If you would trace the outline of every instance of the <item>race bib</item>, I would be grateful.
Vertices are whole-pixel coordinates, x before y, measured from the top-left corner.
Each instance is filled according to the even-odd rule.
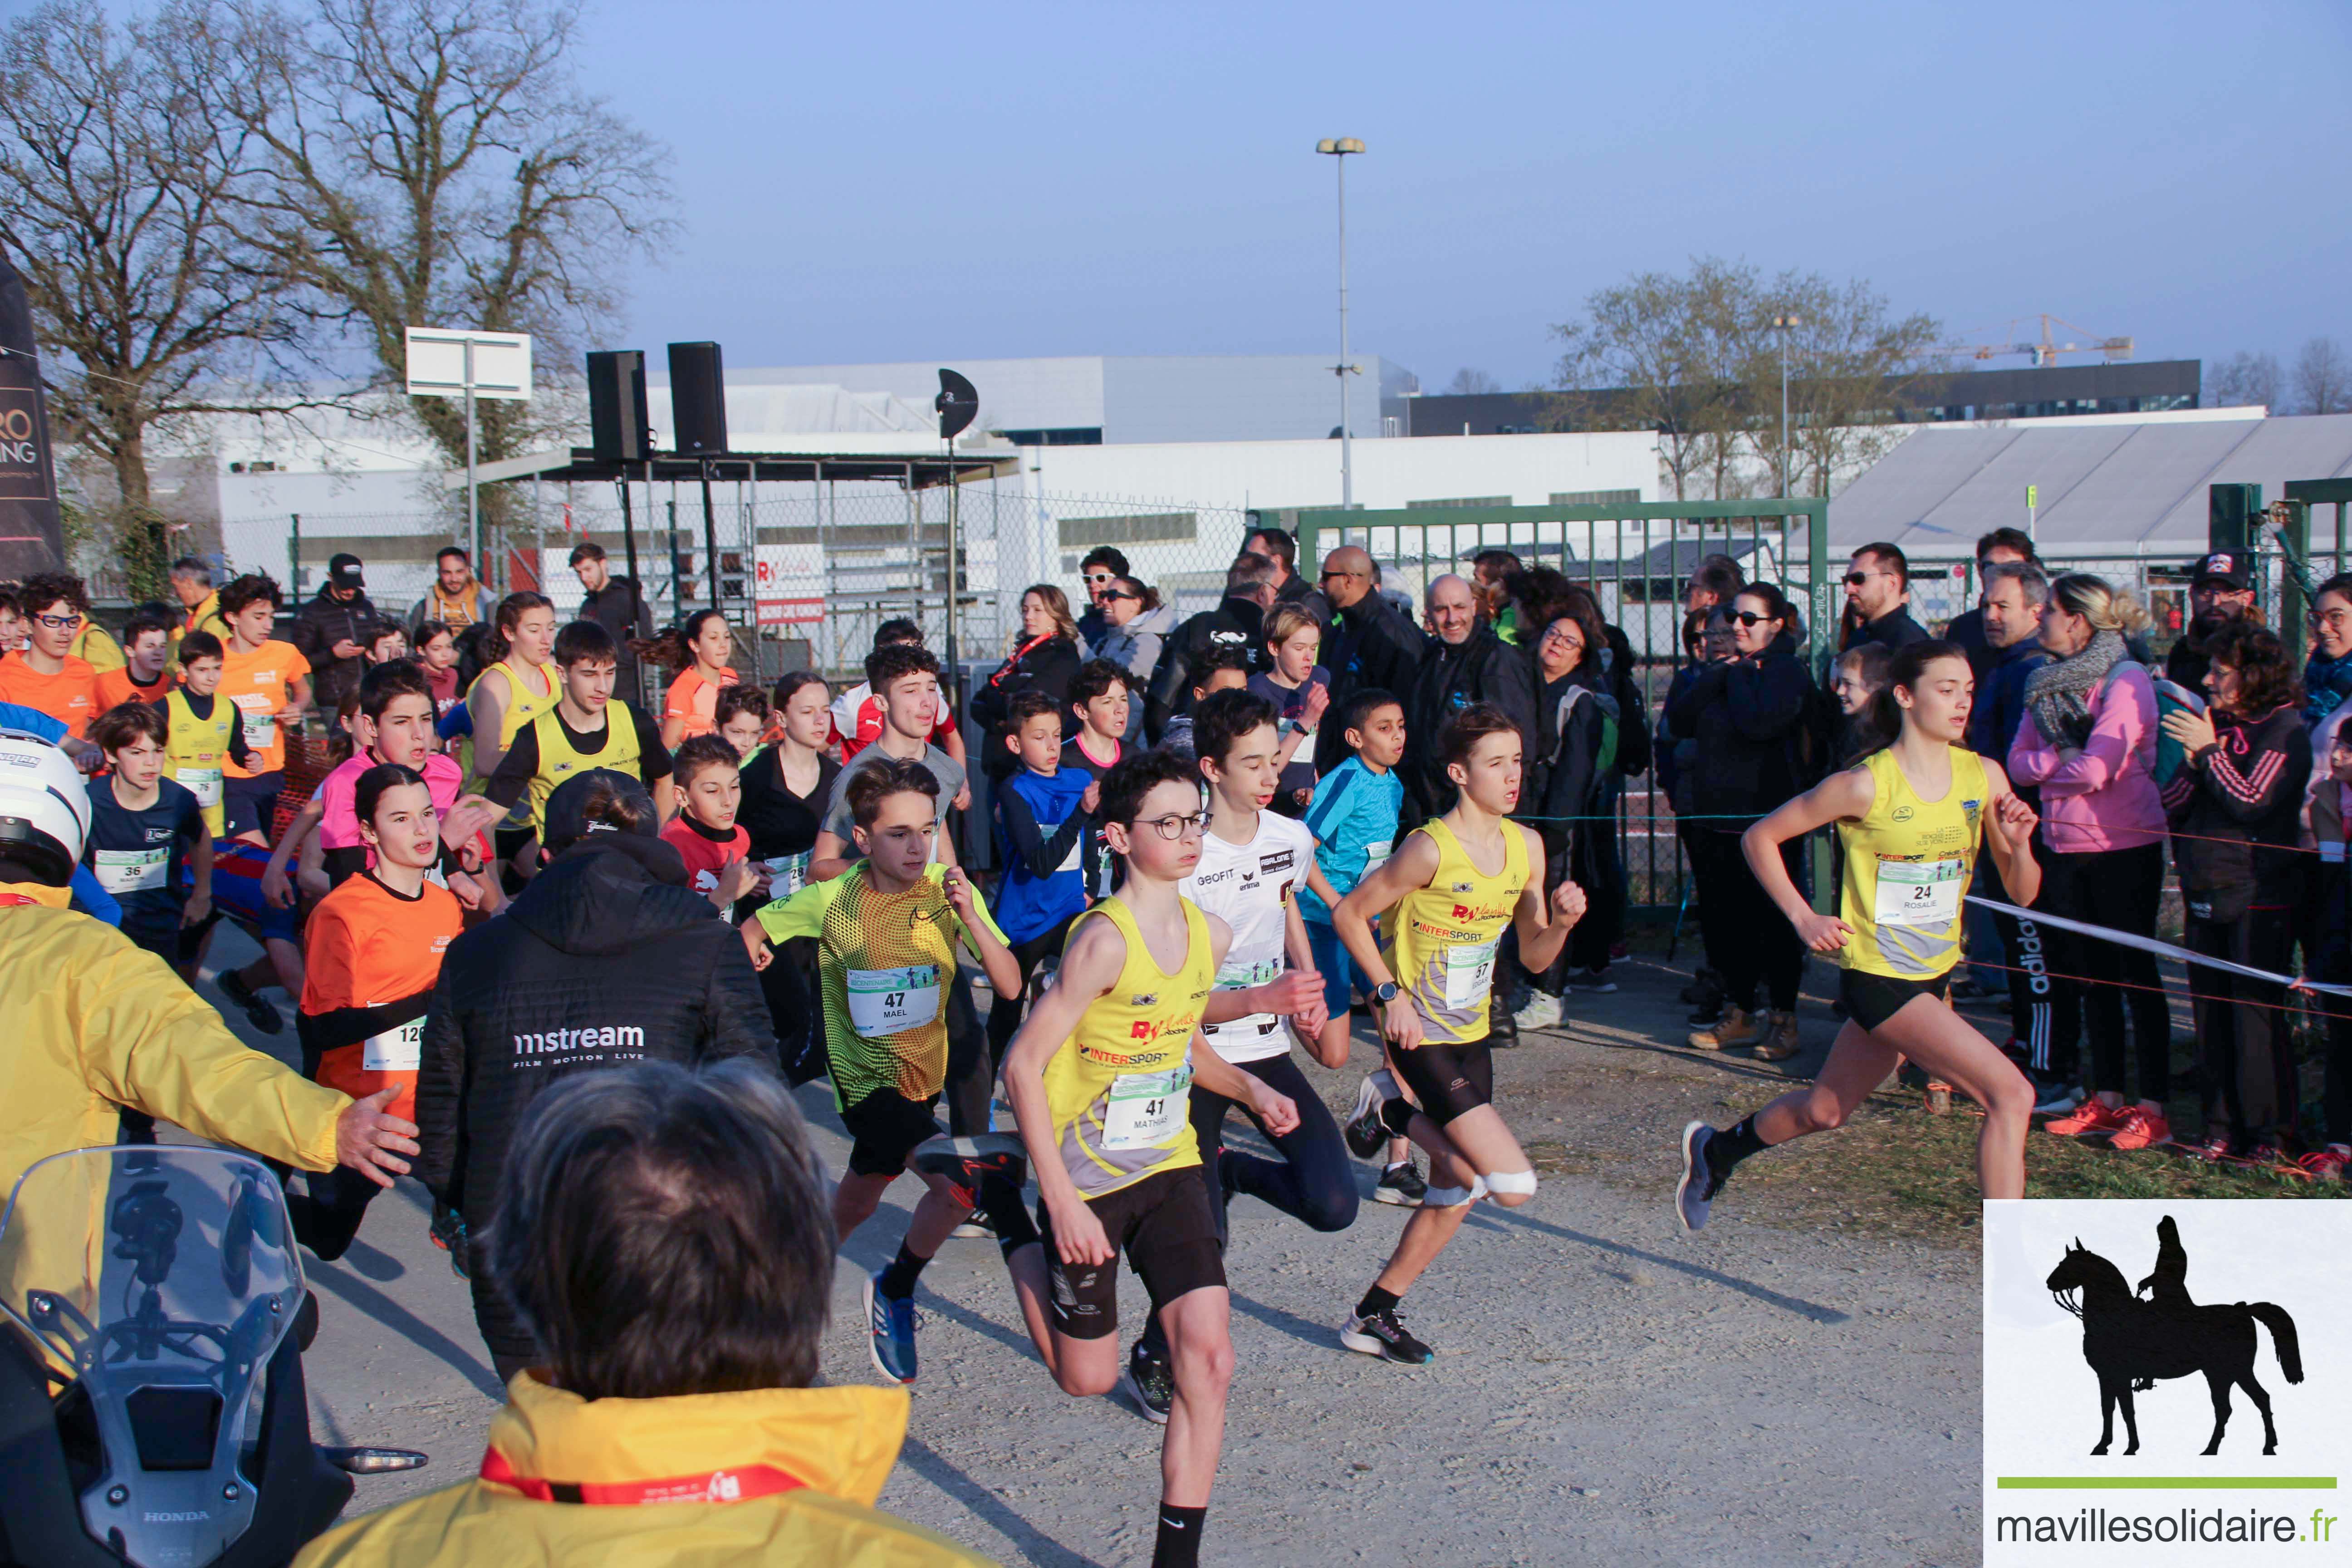
[[[1188,1121],[1192,1069],[1188,1063],[1162,1073],[1122,1074],[1114,1079],[1108,1092],[1104,1121],[1103,1148],[1108,1151],[1131,1150],[1160,1145]]]
[[[249,693],[231,698],[240,713],[244,739],[248,749],[266,750],[273,742],[277,727],[275,721],[276,706],[267,695]]]
[[[862,1037],[879,1040],[932,1022],[939,1015],[941,971],[935,965],[918,965],[885,970],[848,970],[846,988],[853,1028]]]
[[[770,858],[764,863],[771,877],[771,898],[775,899],[786,898],[805,887],[807,871],[813,857],[813,850],[792,855]]]
[[[1054,874],[1057,875],[1082,869],[1085,836],[1083,832],[1074,837],[1071,847],[1064,861],[1056,867]],[[1048,827],[1041,826],[1041,830],[1049,837],[1052,833],[1059,831],[1063,824],[1057,823]]]
[[[129,851],[93,850],[92,869],[101,887],[111,895],[164,888],[171,847],[166,846],[147,849]]]
[[[1269,959],[1254,962],[1229,957],[1217,972],[1214,983],[1215,989],[1234,989],[1256,986],[1276,979],[1283,973],[1284,963],[1278,959]]]
[[[1877,868],[1874,918],[1877,924],[1905,927],[1944,926],[1957,920],[1967,879],[1962,861],[1956,858],[1918,863],[1881,860]]]
[[[1444,953],[1444,1005],[1449,1011],[1467,1010],[1483,1005],[1490,992],[1500,939],[1482,943],[1448,945]]]
[[[369,1071],[413,1072],[420,1069],[422,1035],[425,1019],[420,1017],[368,1038],[362,1044],[362,1068]]]
[[[218,767],[194,768],[182,765],[176,774],[176,780],[193,794],[200,806],[210,807],[220,805],[224,796],[224,771]]]
[[[1393,849],[1393,839],[1367,845],[1365,851],[1365,862],[1361,874],[1368,877],[1390,857]]]

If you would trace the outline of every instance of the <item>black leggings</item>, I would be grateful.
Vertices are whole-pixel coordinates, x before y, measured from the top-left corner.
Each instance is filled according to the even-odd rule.
[[[2036,1075],[2065,1083],[2075,1081],[2081,1027],[2080,1009],[2071,990],[2062,993],[2050,973],[2063,968],[2055,943],[2063,934],[2045,930],[2037,920],[1991,913],[2006,957],[2011,1033]],[[1989,854],[1978,860],[1979,879],[1986,896],[2003,903],[2014,903]]]
[[[1770,1009],[1786,1012],[1795,1009],[1806,951],[1792,924],[1766,893],[1746,860],[1739,832],[1698,829],[1686,838],[1700,900],[1702,934],[1711,965],[1722,975],[1727,999],[1743,1007],[1751,1005],[1759,983],[1765,989]],[[1801,837],[1780,845],[1780,858],[1793,884],[1802,888],[1806,841]]]
[[[2294,1126],[2299,1115],[2294,1058],[2284,986],[2217,970],[2196,969],[2192,1008],[2198,1036],[2209,1131],[2225,1119],[2235,1139],[2273,1141]],[[2274,973],[2290,972],[2294,937],[2292,912],[2284,909],[2254,909],[2232,921],[2186,921],[2186,944],[2194,952]]]
[[[1290,1053],[1232,1065],[1295,1101],[1299,1123],[1288,1133],[1272,1133],[1243,1105],[1195,1084],[1191,1092],[1190,1117],[1203,1164],[1235,1192],[1255,1197],[1322,1233],[1342,1231],[1354,1222],[1359,1205],[1353,1163],[1335,1120]],[[1223,1148],[1223,1128],[1228,1110],[1240,1106],[1281,1156],[1275,1160]]]
[[[1004,1055],[1024,1017],[1025,994],[1032,977],[1042,960],[1063,950],[1075,913],[1036,935],[1012,944],[1010,950],[1020,968],[1022,989],[1010,996],[994,995],[987,1020],[992,1077],[1001,1072]]]
[[[2065,1014],[2080,1005],[2089,1042],[2094,1089],[2126,1092],[2125,1043],[2127,1009],[2137,1069],[2137,1096],[2161,1106],[2170,1095],[2168,1005],[2154,954],[2097,938],[2051,930],[2043,934],[2055,957],[2051,992],[2059,1039],[2065,1037]],[[2163,846],[2154,844],[2128,848],[2064,854],[2036,849],[2043,869],[2043,887],[2036,906],[2054,914],[2150,938],[2156,933],[2164,875]]]

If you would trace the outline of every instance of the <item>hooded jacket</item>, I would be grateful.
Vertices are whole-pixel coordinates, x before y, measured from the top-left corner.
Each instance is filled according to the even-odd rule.
[[[337,658],[332,650],[337,643],[347,640],[364,647],[365,637],[383,621],[363,589],[345,602],[333,598],[331,584],[325,584],[294,613],[291,641],[311,665],[316,685],[315,702],[330,715],[355,688],[365,664],[362,658]]]
[[[579,841],[551,861],[498,917],[459,935],[448,947],[426,1016],[416,1094],[421,1153],[415,1173],[440,1200],[464,1214],[476,1235],[490,1218],[508,1147],[523,1113],[539,1093],[577,1073],[648,1058],[688,1066],[755,1053],[775,1058],[775,1036],[756,973],[737,931],[693,890],[677,850],[655,838],[599,832]]]
[[[493,1419],[479,1477],[353,1520],[313,1542],[296,1561],[300,1568],[457,1568],[461,1565],[657,1563],[676,1568],[779,1568],[790,1564],[835,1564],[896,1568],[986,1568],[986,1559],[873,1508],[903,1442],[909,1400],[904,1389],[853,1386],[759,1390],[662,1398],[584,1400],[522,1373],[509,1387],[509,1403]]]
[[[1320,660],[1331,671],[1333,704],[1343,708],[1348,696],[1368,688],[1387,690],[1402,700],[1409,695],[1413,677],[1432,642],[1412,619],[1380,592],[1368,593],[1353,605],[1334,611]],[[1338,726],[1330,726],[1326,732],[1337,733]]]
[[[470,601],[472,625],[488,622],[494,618],[499,598],[488,586],[469,576],[470,591],[460,595],[461,601]],[[427,619],[446,619],[438,611],[437,596],[440,587],[436,579],[425,594],[409,608],[404,621],[413,640],[416,630]]]
[[[1496,706],[1512,720],[1521,737],[1524,757],[1537,756],[1539,743],[1534,666],[1526,651],[1503,643],[1490,626],[1479,624],[1460,646],[1433,638],[1414,677],[1404,711],[1410,745],[1399,769],[1411,797],[1423,817],[1436,816],[1453,806],[1455,790],[1438,758],[1439,738],[1454,714],[1480,702]]]
[[[1072,722],[1066,710],[1069,683],[1080,666],[1081,655],[1077,643],[1068,636],[1055,635],[1001,664],[995,672],[971,691],[968,707],[973,720],[985,727],[985,741],[981,753],[982,772],[992,780],[1003,780],[1020,766],[1004,742],[1010,731],[1010,708],[1013,699],[1025,690],[1045,691],[1063,711],[1066,728]]]
[[[1692,815],[1717,818],[1756,818],[1769,814],[1799,793],[1795,757],[1814,685],[1790,637],[1784,633],[1759,656],[1707,664],[1669,698],[1667,722],[1673,735],[1698,742],[1687,779]],[[1727,831],[1738,824],[1717,821],[1708,826]]]
[[[1214,610],[1201,612],[1184,622],[1166,644],[1150,683],[1146,731],[1154,738],[1164,734],[1170,718],[1191,710],[1194,668],[1218,645],[1241,646],[1250,656],[1249,673],[1257,673],[1270,663],[1262,644],[1265,613],[1254,599],[1227,595]]]
[[[2313,758],[2296,705],[2282,702],[2267,713],[2244,719],[2210,710],[2217,742],[2189,757],[2162,791],[2184,902],[2191,917],[2216,921],[2234,921],[2253,907],[2302,909],[2306,854],[2299,846],[2303,805]]]

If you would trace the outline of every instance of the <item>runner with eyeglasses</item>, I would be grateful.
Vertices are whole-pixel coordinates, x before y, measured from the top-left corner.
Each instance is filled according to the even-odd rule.
[[[37,710],[64,724],[67,733],[59,747],[86,773],[102,765],[102,753],[84,738],[89,725],[98,715],[97,675],[90,664],[68,652],[76,633],[89,614],[89,605],[81,579],[65,573],[42,573],[27,577],[18,591],[26,638],[24,647],[0,654],[0,700]]]

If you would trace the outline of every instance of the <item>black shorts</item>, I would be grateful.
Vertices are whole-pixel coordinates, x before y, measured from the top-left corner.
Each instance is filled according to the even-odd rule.
[[[1155,1310],[1194,1289],[1226,1286],[1215,1215],[1203,1168],[1197,1165],[1156,1173],[1087,1202],[1115,1251],[1112,1259],[1099,1266],[1066,1265],[1057,1255],[1048,1210],[1041,1198],[1035,1211],[1048,1269],[1050,1310],[1054,1330],[1070,1339],[1097,1340],[1116,1332],[1118,1256],[1121,1252],[1142,1280]]]
[[[1850,1017],[1869,1031],[1879,1029],[1914,998],[1924,995],[1941,1001],[1947,1000],[1951,972],[1924,980],[1906,980],[1850,969],[1841,971],[1840,997]]]
[[[228,777],[224,780],[225,836],[233,837],[247,832],[259,831],[265,838],[271,837],[276,803],[283,786],[282,769],[247,777]]]
[[[1490,1046],[1483,1039],[1465,1045],[1424,1044],[1410,1051],[1390,1047],[1386,1055],[1397,1076],[1410,1089],[1424,1112],[1441,1128],[1469,1110],[1493,1103],[1493,1071]]]
[[[496,858],[511,862],[535,837],[536,829],[531,826],[514,827],[500,826],[493,832],[493,852]]]
[[[932,1114],[940,1097],[936,1094],[922,1101],[912,1101],[893,1089],[874,1090],[855,1105],[842,1108],[841,1120],[854,1140],[846,1165],[851,1173],[870,1176],[894,1176],[905,1171],[908,1156],[919,1144],[945,1131]]]

